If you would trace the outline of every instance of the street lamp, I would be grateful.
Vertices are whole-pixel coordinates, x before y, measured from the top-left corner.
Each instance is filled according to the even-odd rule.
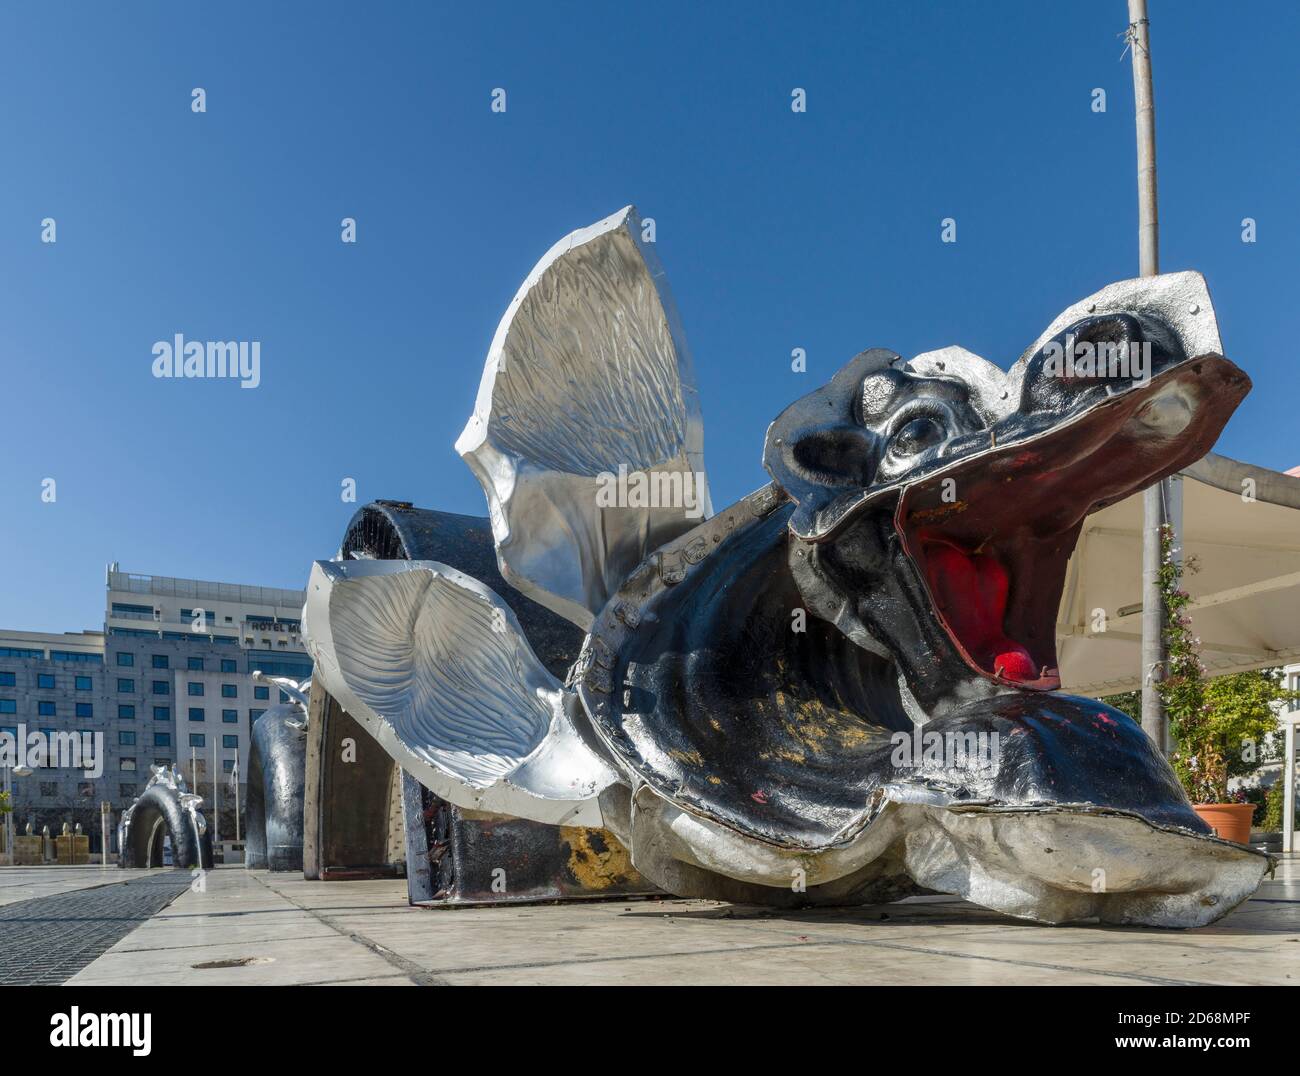
[[[4,774],[3,789],[9,802],[10,808],[5,817],[6,824],[5,835],[6,839],[5,843],[7,863],[11,867],[14,863],[14,843],[15,839],[13,817],[12,776],[23,777],[29,776],[34,772],[31,768],[24,766],[12,766],[7,764],[3,766]]]

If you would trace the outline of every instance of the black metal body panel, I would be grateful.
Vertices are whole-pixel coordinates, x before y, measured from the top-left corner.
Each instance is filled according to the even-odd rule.
[[[657,892],[632,867],[629,855],[613,836],[600,829],[556,826],[481,812],[468,812],[445,802],[403,773],[403,805],[406,833],[408,896],[413,904],[447,905],[624,896]],[[557,678],[564,679],[585,638],[581,629],[515,590],[500,575],[488,519],[419,509],[405,502],[379,501],[361,508],[350,523],[340,548],[344,558],[433,560],[485,582],[510,606],[543,665]],[[327,787],[321,791],[323,874],[346,861],[373,863],[380,832],[374,820],[388,815],[388,787],[375,771],[363,782],[354,771],[331,778],[345,728],[375,766],[387,766],[390,775],[394,764],[373,759],[379,747],[330,699],[325,709],[329,723],[322,753]],[[348,803],[348,829],[356,832],[363,818],[370,840],[357,831],[348,844],[336,840],[343,820],[333,819],[331,802]],[[347,779],[346,793],[338,783]]]

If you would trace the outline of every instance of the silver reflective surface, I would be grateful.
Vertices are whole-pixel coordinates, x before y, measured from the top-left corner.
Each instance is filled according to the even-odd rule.
[[[630,208],[560,240],[534,268],[500,323],[488,356],[474,413],[456,444],[486,493],[501,574],[515,588],[591,632],[567,690],[539,664],[512,613],[488,587],[438,562],[355,560],[314,564],[303,626],[321,684],[409,773],[450,803],[544,822],[606,826],[630,848],[634,865],[655,883],[676,894],[734,899],[739,884],[755,899],[781,901],[797,876],[824,902],[851,900],[872,883],[912,882],[1021,917],[1054,923],[1096,915],[1108,922],[1194,927],[1215,920],[1254,891],[1270,861],[1252,850],[1091,804],[1014,804],[948,799],[938,790],[903,784],[878,787],[861,828],[813,851],[765,842],[691,812],[639,776],[587,720],[623,687],[613,681],[619,639],[647,615],[639,603],[611,600],[639,566],[653,587],[677,585],[735,530],[768,516],[786,497],[777,486],[765,487],[713,519],[703,476],[702,429],[690,358],[663,273]],[[1026,363],[1047,340],[1080,318],[1117,311],[1155,314],[1174,329],[1189,356],[1218,354],[1221,346],[1207,289],[1199,273],[1181,273],[1116,283],[1064,311],[1008,372],[957,346],[918,355],[903,367],[918,376],[959,380],[988,428],[1019,409]],[[675,502],[602,504],[600,494],[620,471],[676,479]],[[895,495],[907,476],[860,490],[860,501]]]
[[[601,825],[597,793],[616,779],[612,770],[583,744],[572,726],[567,708],[574,700],[536,659],[511,611],[489,588],[452,568],[430,561],[317,561],[310,577],[304,631],[317,678],[345,710],[369,731],[395,760],[443,799],[463,807],[501,812],[556,824]]]
[[[558,242],[533,269],[500,323],[488,356],[474,413],[455,445],[485,489],[502,575],[517,589],[585,628],[628,573],[649,553],[711,512],[704,472],[702,423],[691,361],[672,298],[652,246],[642,241],[640,219],[630,207]],[[601,499],[620,470],[633,482],[644,473],[651,503],[637,505],[635,492],[610,506]]]

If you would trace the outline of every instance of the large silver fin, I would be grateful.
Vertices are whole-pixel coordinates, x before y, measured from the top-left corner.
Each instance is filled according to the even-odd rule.
[[[520,591],[587,630],[606,601],[647,554],[712,514],[704,473],[702,425],[691,360],[663,271],[634,209],[629,207],[558,242],[532,270],[500,323],[487,358],[475,411],[455,445],[486,491],[501,575]]]
[[[396,761],[439,796],[462,807],[504,813],[545,823],[601,826],[598,793],[616,779],[613,771],[578,736],[569,713],[576,700],[541,664],[529,646],[512,611],[485,584],[434,561],[316,561],[310,577],[304,627],[317,678],[345,710],[361,723]]]

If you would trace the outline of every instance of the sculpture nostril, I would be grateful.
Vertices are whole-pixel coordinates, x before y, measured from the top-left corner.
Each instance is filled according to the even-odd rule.
[[[1135,416],[1135,420],[1152,433],[1162,437],[1171,437],[1180,434],[1191,422],[1194,409],[1192,403],[1183,392],[1174,389],[1160,394],[1143,406]]]
[[[1053,402],[1062,403],[1094,388],[1104,388],[1108,395],[1131,385],[1145,385],[1154,374],[1183,358],[1181,346],[1165,327],[1148,318],[1146,322],[1131,314],[1112,314],[1089,317],[1077,322],[1043,345],[1026,379],[1025,398],[1026,403]]]

